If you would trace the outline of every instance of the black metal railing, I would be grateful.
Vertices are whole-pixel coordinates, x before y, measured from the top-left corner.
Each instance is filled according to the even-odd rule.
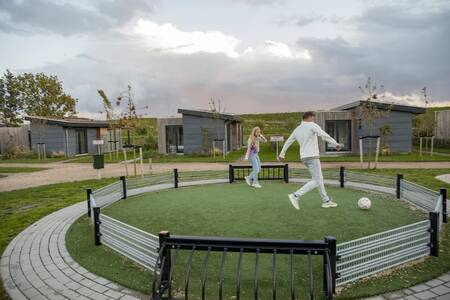
[[[261,165],[261,170],[258,175],[258,180],[282,180],[288,183],[289,181],[289,168],[288,164],[278,165]],[[244,180],[247,175],[248,177],[252,170],[252,165],[233,165],[229,164],[229,182],[232,183],[237,180]]]
[[[175,264],[180,252],[184,250],[189,252],[188,258],[184,273],[183,288],[177,287],[177,299],[185,299],[189,299],[189,279],[193,264],[193,256],[196,251],[206,252],[200,271],[200,299],[205,299],[205,294],[208,263],[211,252],[222,252],[218,280],[218,291],[217,299],[223,299],[224,281],[224,267],[227,253],[238,253],[238,261],[236,275],[235,298],[239,300],[241,295],[241,275],[242,257],[244,253],[255,253],[255,260],[253,293],[254,299],[259,299],[259,286],[258,282],[259,258],[260,254],[272,254],[272,299],[277,299],[277,284],[276,279],[277,259],[278,255],[290,255],[290,298],[296,300],[295,255],[307,255],[309,278],[309,297],[314,300],[314,281],[312,256],[323,256],[323,290],[325,299],[333,299],[333,294],[335,290],[336,274],[336,239],[332,237],[326,237],[322,240],[282,240],[260,239],[228,238],[214,237],[170,236],[170,232],[164,231],[159,234],[160,247],[158,259],[155,265],[151,299],[155,300],[168,299],[174,299],[172,291]],[[181,289],[183,296],[179,298]]]

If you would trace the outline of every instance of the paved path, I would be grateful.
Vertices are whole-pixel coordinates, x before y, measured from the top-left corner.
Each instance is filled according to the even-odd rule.
[[[369,298],[367,299],[374,300],[394,299],[411,300],[418,300],[416,299],[424,300],[428,299],[445,300],[450,300],[450,272],[449,272],[435,279],[429,281],[425,283],[414,286],[404,290],[391,293],[380,296]]]
[[[30,173],[23,173],[9,174],[4,178],[0,178],[0,191],[8,191],[56,183],[78,181],[97,178],[97,173],[92,167],[91,163],[73,163],[53,162],[55,163],[37,164],[39,163],[25,164],[2,163],[0,166],[11,167],[23,167],[27,166],[42,167],[49,168],[46,170]],[[151,166],[154,173],[169,171],[175,168],[185,171],[202,170],[223,170],[227,168],[228,163],[155,163]],[[406,169],[410,168],[429,169],[433,168],[442,169],[450,169],[450,162],[385,162],[379,164],[379,168],[396,169]],[[117,177],[125,174],[125,168],[123,164],[106,164],[105,168],[102,172],[102,177]],[[325,168],[337,168],[341,166],[348,168],[360,168],[359,162],[325,162],[321,164]],[[300,163],[288,163],[293,167],[305,167]],[[148,164],[143,166],[145,174],[149,172]],[[130,175],[133,170],[132,163],[129,167]],[[138,173],[140,169],[138,164]]]
[[[7,292],[13,300],[26,299],[50,299],[54,300],[63,299],[93,299],[97,300],[112,299],[130,300],[135,299],[150,299],[148,297],[122,287],[106,279],[89,272],[74,261],[69,254],[65,242],[65,235],[71,224],[86,210],[85,203],[82,202],[50,214],[32,225],[19,234],[8,246],[2,256],[0,273]]]
[[[450,184],[450,174],[444,174],[442,175],[436,176],[436,179],[440,180],[449,184]]]

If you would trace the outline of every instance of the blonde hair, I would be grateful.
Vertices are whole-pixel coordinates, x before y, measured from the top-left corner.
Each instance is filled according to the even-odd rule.
[[[257,138],[256,133],[259,129],[260,132],[260,128],[258,127],[254,127],[252,130],[248,140],[248,147],[250,147],[252,145],[256,145],[257,141]]]

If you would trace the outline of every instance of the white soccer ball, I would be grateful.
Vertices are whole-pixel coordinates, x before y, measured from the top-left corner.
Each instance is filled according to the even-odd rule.
[[[371,208],[371,201],[370,199],[366,197],[363,197],[358,200],[358,207],[363,210],[367,210]]]

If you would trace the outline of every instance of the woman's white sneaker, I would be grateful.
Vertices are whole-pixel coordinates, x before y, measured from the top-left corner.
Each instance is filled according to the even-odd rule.
[[[252,186],[252,183],[250,178],[248,177],[250,176],[245,176],[245,180],[248,185],[251,186]]]
[[[338,206],[338,204],[330,200],[327,202],[322,203],[322,208],[334,208]]]
[[[254,183],[252,186],[255,188],[262,188],[262,186],[258,183]]]
[[[293,194],[289,194],[288,196],[291,203],[295,209],[299,210],[299,198],[297,197]]]

